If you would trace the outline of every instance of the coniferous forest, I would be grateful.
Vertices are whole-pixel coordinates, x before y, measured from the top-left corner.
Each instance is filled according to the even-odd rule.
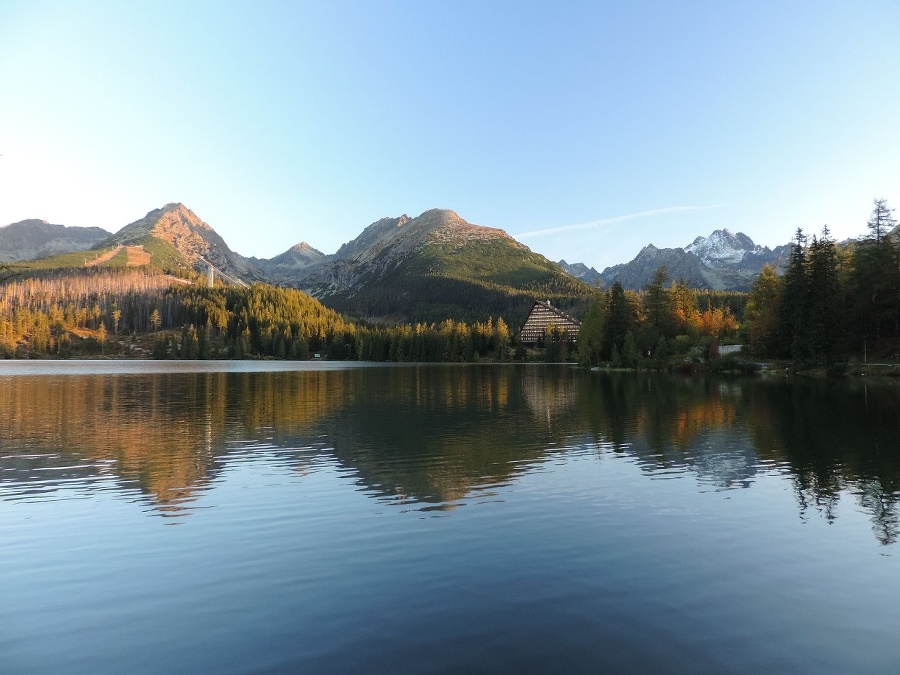
[[[792,244],[790,258],[783,274],[766,265],[748,294],[696,292],[679,282],[666,286],[668,279],[665,268],[659,268],[652,283],[640,293],[630,292],[615,284],[598,297],[584,319],[579,337],[579,360],[587,366],[606,362],[616,366],[670,368],[702,353],[707,357],[715,354],[722,340],[744,343],[753,358],[792,360],[797,369],[822,367],[839,369],[852,357],[861,361],[896,360],[900,351],[900,242],[891,233],[897,224],[885,199],[876,199],[868,224],[868,233],[861,239],[838,245],[825,226],[819,235],[808,236],[798,229]]]
[[[896,360],[900,346],[900,243],[890,234],[897,224],[885,200],[878,199],[875,203],[868,225],[867,236],[845,245],[836,245],[826,226],[819,235],[808,236],[797,229],[785,275],[779,277],[769,268],[759,276],[749,294],[746,321],[746,330],[752,354],[793,360],[799,366],[838,366],[852,356],[860,356],[864,362],[876,359]]]
[[[446,320],[438,324],[381,326],[351,321],[302,292],[258,283],[246,288],[219,285],[210,289],[192,280],[175,278],[150,270],[113,270],[93,271],[69,270],[58,273],[43,272],[40,276],[13,276],[0,287],[0,355],[7,358],[103,356],[204,359],[209,358],[314,358],[408,361],[471,361],[486,357],[502,360],[509,357],[510,331],[502,318],[469,323]]]

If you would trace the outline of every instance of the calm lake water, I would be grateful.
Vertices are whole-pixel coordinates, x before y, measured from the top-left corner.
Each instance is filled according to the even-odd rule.
[[[311,672],[380,673],[566,672],[900,673],[900,387],[895,383],[683,378],[586,372],[562,366],[378,366],[272,363],[0,362],[0,669],[2,673]]]

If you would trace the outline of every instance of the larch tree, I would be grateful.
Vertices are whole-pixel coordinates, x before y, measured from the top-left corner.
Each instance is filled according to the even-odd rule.
[[[870,238],[879,246],[885,237],[898,224],[891,214],[895,209],[887,207],[887,199],[874,199],[874,206],[873,211],[867,224],[870,232]]]
[[[601,362],[602,358],[605,303],[602,295],[597,294],[588,311],[582,320],[578,336],[578,359],[580,364],[587,366],[597,365]]]
[[[690,289],[685,279],[681,277],[677,283],[673,282],[669,292],[676,334],[688,334],[696,330],[699,325],[699,311],[696,293]]]
[[[775,351],[774,339],[776,334],[780,303],[783,287],[782,280],[771,265],[766,264],[752,285],[745,311],[745,322],[750,350],[755,355],[770,355]]]

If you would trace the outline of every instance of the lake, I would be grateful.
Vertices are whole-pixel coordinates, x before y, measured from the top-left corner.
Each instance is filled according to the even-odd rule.
[[[687,378],[634,373],[599,373],[552,365],[386,365],[266,362],[0,362],[0,673],[336,672],[341,673],[667,672],[900,673],[900,386],[894,382]]]

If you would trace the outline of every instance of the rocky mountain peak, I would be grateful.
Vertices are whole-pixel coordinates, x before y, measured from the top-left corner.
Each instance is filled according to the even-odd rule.
[[[222,272],[243,279],[253,279],[260,278],[260,271],[248,260],[233,252],[218,233],[208,224],[203,221],[192,211],[181,203],[173,202],[147,213],[145,217],[127,225],[103,243],[108,245],[129,244],[142,244],[147,237],[154,237],[167,243],[182,255],[187,263],[200,269],[206,265],[203,261],[209,262]]]
[[[472,224],[462,218],[454,211],[446,209],[433,209],[425,212],[413,221],[420,221],[417,225],[426,235],[429,240],[460,245],[473,240],[507,239],[514,241],[506,232],[498,228],[493,228]]]
[[[707,237],[699,236],[687,247],[659,249],[651,244],[646,245],[631,262],[606,268],[601,274],[605,287],[617,281],[627,288],[639,289],[646,287],[659,267],[665,265],[671,280],[683,278],[691,287],[721,290],[749,290],[753,280],[764,264],[779,265],[786,253],[786,247],[782,246],[773,250],[757,245],[745,234],[723,228],[714,231]]]
[[[747,253],[760,253],[763,248],[753,243],[751,238],[742,233],[734,233],[726,228],[716,230],[708,237],[699,236],[689,245],[684,248],[686,252],[695,254],[708,264],[738,264]]]
[[[342,245],[334,256],[339,259],[349,259],[356,258],[375,247],[380,249],[389,241],[393,239],[411,220],[405,214],[398,218],[384,217],[367,226],[355,239]]]
[[[451,225],[465,222],[454,210],[436,208],[427,210],[415,219],[423,223],[427,223],[438,226],[445,225]]]
[[[422,248],[428,241],[459,246],[469,241],[502,238],[512,239],[503,230],[475,225],[467,222],[454,211],[446,209],[431,209],[412,219],[405,214],[397,218],[383,218],[370,225],[355,239],[341,246],[334,257],[339,260],[370,260],[384,253],[392,258]]]
[[[211,234],[216,236],[213,228],[203,221],[192,211],[180,203],[170,203],[161,208],[152,210],[143,218],[128,224],[115,235],[116,243],[123,243],[151,235],[157,236],[171,244],[175,245],[177,239],[195,237],[199,236],[203,238]]]
[[[592,286],[596,286],[601,277],[599,272],[594,267],[589,267],[583,263],[577,263],[569,264],[566,260],[562,259],[557,264],[568,274]]]
[[[293,246],[285,252],[270,259],[249,258],[250,262],[266,272],[270,279],[282,282],[288,282],[297,275],[313,267],[323,264],[332,257],[324,254],[304,241]]]
[[[304,241],[292,247],[290,250],[299,253],[323,255],[320,251],[316,249],[306,242]]]
[[[162,213],[158,220],[157,227],[174,227],[185,226],[195,230],[203,230],[212,232],[213,228],[202,220],[192,211],[181,203],[170,203],[161,209]]]

